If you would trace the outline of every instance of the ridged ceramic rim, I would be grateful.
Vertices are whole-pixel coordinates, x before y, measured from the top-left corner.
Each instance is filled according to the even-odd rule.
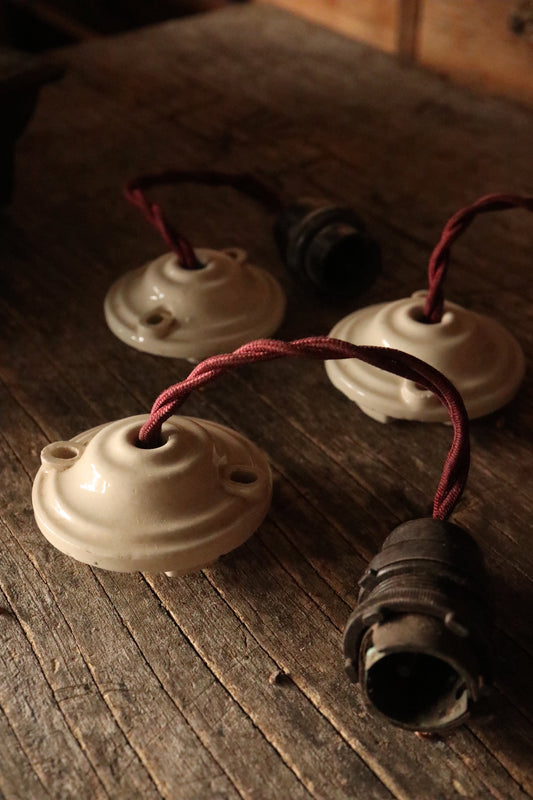
[[[162,426],[166,445],[152,450],[139,449],[135,444],[136,436],[147,415],[139,415],[91,429],[66,442],[55,442],[42,451],[42,465],[34,481],[32,498],[36,522],[44,536],[59,550],[82,562],[114,571],[131,572],[135,571],[184,573],[200,569],[246,541],[263,521],[271,502],[272,478],[267,458],[259,448],[239,433],[217,423],[186,417],[172,417]],[[84,515],[83,504],[88,502],[87,494],[79,496],[66,478],[69,468],[80,462],[87,447],[101,433],[94,462],[83,466],[97,471],[100,477],[115,474],[114,480],[131,483],[132,502],[147,474],[157,487],[158,478],[168,483],[169,507],[155,506],[142,521],[128,515],[129,510],[127,502],[116,510],[116,519],[106,517],[106,525],[99,519],[98,505],[94,505],[94,516]],[[213,473],[206,477],[215,482],[218,495],[211,507],[199,509],[180,519],[175,518],[176,482],[203,459],[209,468],[213,460]],[[184,458],[173,458],[185,430],[193,450]],[[130,445],[137,471],[134,475],[127,455]],[[118,452],[113,452],[113,436],[118,436],[121,443]],[[195,479],[201,496],[203,477],[201,472]],[[93,502],[98,503],[98,487]]]
[[[431,325],[419,321],[425,292],[417,292],[412,297],[367,307],[354,312],[338,322],[330,332],[330,336],[361,345],[391,346],[416,356],[440,370],[453,382],[461,393],[470,418],[484,416],[500,408],[513,398],[526,372],[524,355],[516,339],[497,321],[446,301],[442,322]],[[326,362],[326,369],[331,382],[370,416],[382,422],[392,418],[426,421],[448,421],[447,413],[434,395],[419,389],[412,383],[358,361],[347,360]]]
[[[144,266],[123,275],[109,289],[104,302],[104,310],[107,323],[112,332],[125,343],[139,350],[153,354],[197,361],[215,354],[232,350],[253,339],[271,336],[283,320],[286,302],[284,292],[275,278],[268,272],[247,262],[245,252],[231,247],[225,251],[201,249],[195,251],[198,259],[207,266],[200,270],[186,270],[180,267],[174,254],[168,253]],[[146,278],[149,285],[144,288],[141,299],[136,294]],[[166,282],[166,291],[160,292],[160,282]],[[212,307],[206,312],[206,302]]]

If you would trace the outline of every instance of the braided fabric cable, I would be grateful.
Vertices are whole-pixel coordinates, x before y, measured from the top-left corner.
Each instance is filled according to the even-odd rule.
[[[447,519],[455,507],[464,489],[469,469],[470,452],[467,414],[461,396],[450,381],[434,368],[414,356],[389,348],[373,346],[361,346],[324,336],[318,336],[287,342],[270,339],[257,340],[244,345],[231,353],[214,356],[202,361],[194,368],[186,379],[166,389],[155,401],[148,420],[141,429],[139,435],[139,446],[147,448],[158,447],[161,442],[161,429],[163,422],[176,412],[191,393],[237,366],[284,357],[303,357],[323,360],[330,359],[356,358],[374,366],[414,382],[433,392],[447,410],[453,426],[453,440],[444,465],[433,503],[433,518],[443,520]]]
[[[159,204],[149,201],[144,193],[150,189],[158,186],[179,184],[187,182],[205,184],[211,186],[228,186],[257,201],[269,211],[278,212],[282,207],[281,197],[277,192],[252,175],[245,173],[228,173],[203,170],[168,170],[160,173],[139,176],[128,183],[125,189],[125,197],[132,205],[140,209],[149,223],[157,230],[171,251],[175,253],[182,268],[191,270],[200,269],[204,266],[197,260],[192,245],[170,222]]]
[[[193,248],[189,241],[178,232],[170,222],[159,205],[148,200],[144,194],[144,190],[141,186],[143,178],[129,182],[125,189],[126,199],[133,205],[140,209],[149,223],[158,231],[168,247],[174,252],[182,268],[191,270],[203,267],[196,258]]]
[[[439,241],[431,255],[428,268],[428,282],[429,288],[425,303],[423,314],[424,320],[428,323],[438,323],[442,319],[444,303],[444,295],[443,288],[449,264],[451,248],[456,239],[465,231],[479,214],[513,208],[523,208],[533,212],[533,197],[526,197],[510,194],[490,194],[480,198],[473,204],[460,210],[449,219],[444,228]]]

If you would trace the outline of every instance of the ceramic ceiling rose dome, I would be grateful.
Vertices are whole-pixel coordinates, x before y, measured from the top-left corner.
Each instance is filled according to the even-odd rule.
[[[129,182],[125,190],[126,199],[141,211],[146,220],[156,229],[170,251],[141,267],[130,271],[116,280],[107,293],[104,303],[105,318],[110,329],[122,341],[139,350],[153,354],[197,362],[212,355],[229,351],[255,338],[271,336],[282,322],[286,304],[285,294],[277,280],[267,271],[250,263],[244,250],[232,247],[219,250],[193,247],[187,238],[174,228],[161,207],[147,198],[146,191],[155,187],[181,184],[187,182],[229,186],[262,201],[267,207],[278,202],[275,194],[252,176],[197,170],[170,170],[157,174],[140,176]]]
[[[158,355],[197,361],[214,354],[234,349],[248,340],[270,336],[281,324],[285,310],[285,296],[277,280],[269,272],[249,263],[246,252],[236,247],[223,250],[201,249],[194,250],[200,269],[185,269],[173,252],[165,254],[143,267],[125,274],[112,285],[105,299],[104,308],[106,320],[113,333],[120,339],[136,349]]]
[[[456,386],[463,398],[469,417],[473,419],[492,413],[508,403],[517,392],[525,372],[525,359],[521,347],[513,335],[494,319],[443,299],[443,286],[449,264],[451,245],[480,213],[518,207],[533,211],[533,198],[502,194],[483,197],[455,214],[446,225],[429,261],[427,291],[415,292],[411,297],[358,309],[341,320],[330,330],[330,336],[361,345],[380,346],[401,350],[416,356],[440,371]],[[368,415],[382,423],[396,418],[427,422],[447,421],[446,412],[433,395],[412,381],[378,371],[372,365],[352,361],[326,362],[327,374],[334,385],[358,405]]]
[[[235,431],[213,422],[188,417],[172,416],[162,425],[160,446],[147,449],[138,446],[139,430],[149,417],[140,415],[112,422],[82,433],[68,441],[51,443],[41,453],[42,465],[35,479],[32,497],[36,521],[42,533],[56,548],[79,561],[109,570],[125,572],[141,571],[179,575],[200,569],[245,542],[263,521],[271,501],[272,479],[267,458],[257,446]]]
[[[525,359],[517,340],[497,321],[446,300],[441,322],[426,325],[421,319],[427,291],[418,291],[410,297],[387,303],[373,305],[356,311],[339,321],[329,333],[333,337],[364,345],[380,345],[409,352],[444,373],[460,391],[471,419],[489,414],[509,402],[517,391],[525,373]],[[414,382],[380,371],[369,365],[354,361],[326,362],[326,370],[332,383],[358,405],[368,415],[381,422],[397,419],[447,422],[447,414],[433,394],[417,386]]]

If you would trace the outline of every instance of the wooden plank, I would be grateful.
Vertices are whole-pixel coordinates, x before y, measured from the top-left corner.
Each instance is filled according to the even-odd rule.
[[[20,740],[15,734],[3,710],[0,714],[0,763],[9,763],[12,767],[8,770],[0,770],[0,791],[2,798],[21,796],[39,799],[49,797],[48,792],[35,771],[25,752]]]
[[[520,5],[509,0],[485,0],[481,3],[474,0],[424,0],[420,33],[419,59],[422,65],[439,71],[459,83],[494,93],[502,94],[531,104],[533,98],[533,89],[531,78],[533,67],[533,44],[527,35],[519,36],[510,29],[510,16]]]
[[[296,689],[290,693],[290,702],[284,702],[278,689],[285,684],[272,679],[280,669],[278,663],[264,653],[251,636],[246,635],[204,577],[192,577],[179,582],[161,578],[147,578],[155,593],[150,599],[151,616],[157,620],[159,633],[165,633],[164,641],[171,645],[175,637],[176,625],[182,630],[213,672],[253,721],[257,733],[259,729],[302,783],[299,787],[295,780],[292,786],[281,773],[282,781],[276,785],[276,765],[263,759],[257,744],[242,727],[234,733],[228,729],[223,735],[233,734],[226,745],[235,750],[232,763],[241,758],[250,780],[252,771],[257,773],[258,783],[252,796],[276,798],[282,792],[290,791],[290,797],[342,797],[347,785],[363,784],[370,798],[387,798],[392,796],[378,780],[372,780],[365,765],[308,701]],[[116,576],[103,576],[102,580],[114,588],[113,594],[127,620],[131,620],[131,597],[119,597]],[[154,643],[146,641],[146,631],[139,630],[143,651],[154,664]],[[311,731],[315,746],[320,748],[322,767],[318,775],[316,769],[316,753],[304,743]],[[174,671],[161,664],[166,673],[165,677],[181,695],[184,691]],[[268,788],[264,786],[264,772],[271,776]],[[215,625],[221,629],[217,636],[212,634]]]
[[[530,13],[526,3],[521,15],[520,3],[507,0],[397,0],[394,7],[379,0],[360,0],[356,3],[342,0],[258,0],[272,4],[390,53],[396,53],[406,61],[415,61],[425,68],[434,70],[460,84],[489,93],[503,95],[530,104],[533,99],[533,92],[530,76],[533,65],[533,50]],[[511,19],[514,13],[525,20],[524,30],[513,29]]]
[[[406,62],[414,61],[417,56],[418,39],[420,23],[420,15],[421,5],[420,0],[400,0],[397,42],[397,51],[399,56]]]
[[[387,52],[393,52],[396,47],[397,36],[396,32],[399,0],[358,0],[354,4],[353,0],[258,0],[259,3],[269,3],[292,13],[304,16],[313,22],[332,29],[340,33],[362,40]]]
[[[533,738],[531,619],[522,599],[531,593],[532,562],[528,549],[532,498],[525,482],[530,456],[527,434],[531,377],[512,410],[474,427],[474,463],[469,489],[457,517],[481,542],[498,585],[499,623],[495,638],[501,669],[489,719],[478,719],[443,739],[426,740],[374,722],[340,670],[340,632],[355,600],[357,574],[396,522],[427,511],[450,433],[445,427],[409,425],[377,426],[331,388],[320,365],[286,361],[244,369],[190,399],[184,411],[239,427],[268,451],[276,469],[275,503],[258,537],[202,575],[173,582],[164,577],[119,576],[92,571],[53,551],[32,524],[28,489],[42,442],[70,436],[96,423],[147,409],[158,391],[188,373],[189,365],[137,353],[109,335],[102,317],[102,298],[113,277],[159,252],[158,239],[121,198],[121,185],[135,172],[176,164],[176,141],[185,166],[214,165],[258,171],[293,193],[320,190],[367,213],[386,248],[385,275],[367,296],[375,300],[414,290],[446,208],[479,185],[478,162],[487,165],[493,152],[498,176],[509,181],[515,166],[505,155],[513,143],[517,157],[528,150],[531,116],[509,105],[476,101],[454,89],[432,104],[440,82],[411,71],[397,71],[391,60],[268,8],[242,9],[80,48],[64,85],[51,88],[21,147],[21,183],[16,201],[3,221],[3,349],[12,355],[1,363],[4,450],[2,456],[7,498],[0,581],[20,627],[33,642],[23,675],[24,688],[45,680],[59,699],[76,764],[92,769],[108,795],[210,797],[351,797],[355,788],[366,797],[499,797],[520,800],[533,792],[528,745]],[[284,280],[291,293],[283,337],[326,332],[341,313],[289,281],[277,260],[265,212],[230,192],[185,187],[161,194],[174,215],[199,244],[242,244]],[[530,355],[533,339],[527,325],[530,288],[524,281],[531,243],[528,221],[473,227],[460,250],[453,278],[455,292],[512,322]],[[22,743],[18,759],[29,787],[36,785],[31,766],[46,754],[46,744],[36,744],[8,692],[10,744]],[[397,139],[418,151],[409,173],[396,147]],[[103,730],[112,732],[105,757],[97,748]],[[114,775],[107,757],[126,765],[123,776]],[[329,54],[317,81],[316,54]],[[47,785],[57,794],[62,779],[55,772]],[[455,131],[456,119],[466,120],[466,132]],[[524,185],[530,180],[530,165],[519,176]],[[268,682],[277,669],[289,677]],[[471,135],[487,124],[484,140]],[[277,47],[279,60],[264,60]]]
[[[4,613],[1,618],[2,652],[2,681],[0,702],[5,716],[16,738],[25,743],[21,749],[31,766],[31,770],[25,769],[22,782],[27,784],[34,773],[40,782],[39,793],[44,797],[61,786],[66,797],[87,797],[104,798],[108,796],[90,761],[80,748],[68,725],[59,702],[38,665],[30,642],[23,632],[20,619],[13,613]],[[6,788],[15,783],[13,770],[20,758],[10,765],[4,765],[2,770],[5,774],[3,781]],[[5,609],[7,604],[3,595],[0,601]],[[3,479],[7,477],[3,468]]]

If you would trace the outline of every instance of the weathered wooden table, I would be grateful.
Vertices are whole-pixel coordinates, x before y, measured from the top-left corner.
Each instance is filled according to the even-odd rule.
[[[320,363],[286,360],[241,369],[189,399],[185,413],[224,422],[249,436],[269,454],[275,473],[274,501],[267,520],[250,542],[202,573],[179,579],[150,575],[109,573],[77,563],[50,547],[34,524],[29,492],[43,446],[103,422],[148,410],[159,391],[188,374],[188,364],[140,354],[113,337],[105,325],[101,303],[112,279],[163,251],[158,238],[121,197],[125,181],[136,174],[171,166],[253,171],[295,195],[311,194],[349,203],[364,216],[383,246],[384,273],[360,304],[401,297],[425,286],[426,261],[445,221],[457,208],[492,190],[533,191],[533,114],[501,100],[483,99],[286,14],[260,7],[239,7],[72,49],[66,79],[44,90],[38,111],[19,146],[17,195],[1,218],[1,471],[0,626],[1,640],[0,791],[5,798],[290,798],[521,798],[533,796],[533,713],[532,382],[530,372],[517,398],[503,412],[472,424],[473,461],[468,488],[455,517],[483,547],[493,583],[497,620],[493,644],[498,674],[492,698],[467,725],[443,737],[423,738],[373,720],[342,671],[341,632],[357,596],[357,577],[389,531],[402,520],[427,515],[451,432],[444,426],[411,423],[380,425],[365,416],[330,384]],[[518,210],[481,218],[455,247],[448,296],[476,310],[494,315],[516,334],[530,362],[533,355],[531,259],[533,251],[532,219]],[[346,309],[328,306],[284,275],[273,244],[268,215],[230,190],[186,186],[158,194],[196,245],[241,246],[283,280],[291,296],[281,338],[326,333]]]

